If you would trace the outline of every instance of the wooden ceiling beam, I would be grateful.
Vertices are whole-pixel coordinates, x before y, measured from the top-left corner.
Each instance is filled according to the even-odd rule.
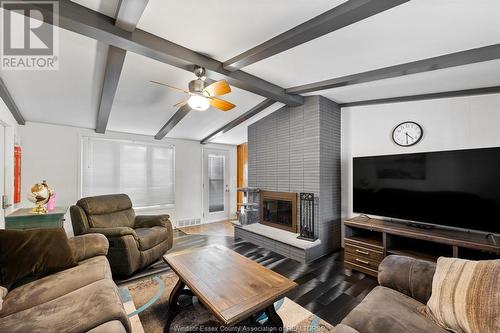
[[[410,0],[349,0],[334,8],[311,19],[248,50],[226,61],[223,65],[225,69],[232,71],[238,70],[244,67],[265,59],[312,40],[335,31],[392,8],[400,5]]]
[[[160,140],[164,138],[184,117],[192,111],[192,109],[186,104],[178,109],[176,112],[166,123],[159,131],[155,136],[155,139]]]
[[[403,76],[448,68],[467,65],[487,61],[500,59],[500,44],[486,46],[457,52],[430,58],[401,64],[340,77],[302,85],[286,89],[288,93],[300,94],[313,92],[358,84]]]
[[[478,95],[495,94],[500,93],[500,86],[495,86],[491,87],[488,87],[472,89],[459,90],[415,95],[412,95],[397,97],[376,99],[359,101],[343,103],[339,103],[340,107],[349,107],[371,105],[381,104],[396,103],[422,100],[437,99],[458,97],[473,96]]]
[[[252,108],[248,111],[225,125],[212,133],[199,142],[202,144],[206,144],[215,138],[225,133],[239,125],[262,111],[266,109],[276,102],[270,99],[266,99]]]
[[[105,133],[108,123],[122,70],[127,50],[109,45],[107,56],[105,74],[103,80],[101,95],[97,118],[95,131],[98,133]],[[134,31],[136,26],[146,7],[148,0],[121,0],[117,13],[115,21],[115,26],[130,32]]]
[[[3,80],[0,77],[0,98],[2,99],[14,118],[20,126],[21,125],[25,125],[27,123],[26,122],[20,111],[9,92]]]

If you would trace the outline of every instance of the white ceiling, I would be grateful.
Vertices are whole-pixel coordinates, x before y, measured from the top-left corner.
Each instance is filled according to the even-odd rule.
[[[500,1],[496,0],[413,0],[349,26],[301,45],[282,53],[246,67],[245,71],[287,88],[323,80],[413,61],[492,44],[500,43]]]
[[[187,83],[195,78],[194,74],[148,58],[129,52],[126,57],[110,117],[108,126],[109,130],[148,135],[155,135],[168,120],[177,110],[173,105],[187,98],[187,94],[148,82],[154,80],[166,83],[187,90]],[[238,105],[229,112],[224,112],[211,108],[204,112],[192,111],[169,133],[167,137],[201,140],[226,123],[236,118],[263,100],[265,98],[232,86],[232,92],[223,98]]]
[[[256,115],[242,123],[238,126],[212,140],[213,143],[234,144],[243,143],[247,141],[247,127],[253,123],[276,111],[285,105],[278,102],[265,109]]]
[[[186,47],[221,61],[227,60],[251,48],[346,1],[346,0],[260,0],[245,1],[225,0],[204,0],[200,7],[200,0],[149,0],[148,5],[138,25],[139,28]]]
[[[200,6],[201,0],[150,0],[136,28],[141,29],[198,52],[202,53],[220,61],[224,61],[243,52],[324,12],[348,0],[259,0],[245,1],[223,0],[204,0]],[[75,2],[111,17],[115,17],[119,0],[72,0]]]
[[[185,94],[149,82],[149,80],[156,80],[186,89],[186,83],[193,79],[193,74],[142,56],[134,53],[128,52],[126,56],[117,90],[109,119],[108,128],[115,131],[149,135],[156,134],[177,109],[172,106],[185,98]]]
[[[88,128],[95,128],[107,52],[107,46],[99,43],[94,40],[65,30],[60,30],[60,52],[59,71],[4,71],[0,70],[0,74],[14,100],[25,119],[29,121],[50,123]]]
[[[500,43],[500,0],[413,0],[404,4],[249,66],[243,70],[286,88],[290,87],[487,45]],[[256,0],[252,1],[206,0],[201,7],[199,0],[150,0],[138,25],[139,28],[221,61],[226,60],[346,1],[342,0]],[[107,46],[77,34],[60,29],[60,71],[4,71],[0,73],[19,108],[27,120],[91,128],[95,128],[107,52]],[[194,78],[193,74],[133,53],[127,53],[108,126],[109,130],[154,136],[177,109],[172,106],[183,99],[183,94],[149,83],[153,79],[185,88],[188,81]],[[500,85],[500,60],[498,60],[315,92],[340,103]],[[261,102],[263,97],[233,87],[233,92],[225,97],[238,107],[226,113],[211,109],[205,112],[190,112],[167,136],[172,137],[200,140]],[[219,143],[238,144],[246,141],[246,129],[248,125],[283,106],[276,103],[256,116],[214,140]],[[119,0],[73,0],[80,4],[114,18]]]
[[[120,2],[120,0],[71,0],[71,1],[79,4],[86,7],[99,12],[110,17],[111,17],[115,18],[118,6]]]

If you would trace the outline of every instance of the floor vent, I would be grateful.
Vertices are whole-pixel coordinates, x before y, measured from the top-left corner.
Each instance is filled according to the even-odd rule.
[[[178,220],[176,226],[179,227],[184,227],[196,225],[200,225],[201,223],[201,219],[197,218],[199,219],[192,219]]]

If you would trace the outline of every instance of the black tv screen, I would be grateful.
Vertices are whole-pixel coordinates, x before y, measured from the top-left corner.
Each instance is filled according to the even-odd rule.
[[[363,157],[353,158],[353,208],[354,212],[398,219],[494,233],[500,233],[500,148],[476,149]]]

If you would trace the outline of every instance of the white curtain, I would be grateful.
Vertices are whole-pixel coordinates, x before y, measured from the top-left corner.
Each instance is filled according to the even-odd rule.
[[[174,204],[175,177],[174,162],[174,148],[170,147],[129,141],[84,137],[82,143],[82,197],[105,194],[122,193],[129,195],[135,207],[150,207],[170,205]]]

